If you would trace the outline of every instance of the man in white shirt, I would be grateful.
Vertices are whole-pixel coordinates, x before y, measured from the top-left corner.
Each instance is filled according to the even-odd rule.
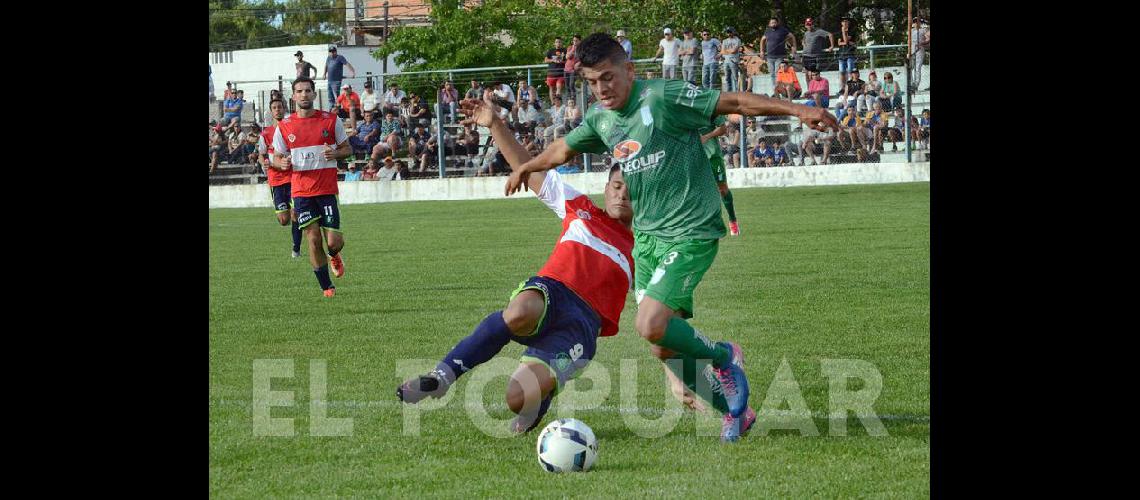
[[[678,63],[678,55],[681,45],[680,41],[673,36],[673,31],[669,28],[665,28],[664,33],[664,38],[660,40],[658,49],[654,56],[656,58],[664,54],[662,62],[662,78],[669,79],[676,79],[676,70]]]
[[[394,160],[390,156],[385,158],[383,166],[377,171],[375,179],[379,181],[402,180],[398,169],[396,168]]]
[[[375,93],[371,81],[369,80],[364,82],[364,90],[360,97],[361,97],[361,103],[362,111],[371,111],[375,112],[378,111],[379,102],[381,98],[379,94]]]
[[[632,61],[633,60],[632,53],[632,42],[627,38],[624,30],[619,29],[616,34],[617,39],[625,51],[628,59]]]
[[[563,104],[560,96],[555,96],[553,103],[550,109],[550,126],[544,128],[544,132],[543,137],[545,144],[550,144],[568,132],[565,117],[566,108]]]
[[[533,132],[536,125],[540,118],[539,112],[531,104],[530,100],[524,99],[520,101],[517,114],[520,131],[526,131]]]
[[[384,102],[385,112],[389,109],[393,110],[395,113],[399,113],[399,109],[402,101],[406,96],[404,92],[398,88],[398,85],[394,83],[390,85],[390,89],[384,96]]]

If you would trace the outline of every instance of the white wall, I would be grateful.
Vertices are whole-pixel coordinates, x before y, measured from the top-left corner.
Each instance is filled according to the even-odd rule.
[[[730,188],[757,187],[774,187],[925,182],[930,181],[930,163],[875,163],[763,168],[731,169],[727,171]],[[339,182],[339,201],[343,204],[436,200],[502,199],[506,176],[496,176],[380,182],[373,181]],[[209,208],[272,207],[268,184],[210,186]],[[581,191],[590,194],[603,193],[607,176],[605,172],[566,175],[566,180]],[[513,196],[534,197],[533,193],[525,191]]]

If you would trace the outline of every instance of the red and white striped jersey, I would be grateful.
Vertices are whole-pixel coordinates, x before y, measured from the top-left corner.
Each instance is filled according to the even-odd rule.
[[[272,145],[275,152],[283,154],[289,154],[292,162],[291,193],[292,197],[307,197],[331,194],[338,194],[336,160],[325,160],[323,154],[326,146],[335,147],[348,139],[341,122],[335,114],[323,111],[317,111],[309,118],[302,118],[295,114],[286,117],[278,123],[273,138]]]
[[[270,125],[263,129],[259,137],[258,146],[258,151],[259,155],[271,155],[271,161],[274,150],[272,146],[273,137],[276,129],[276,125]],[[291,182],[292,169],[283,171],[271,167],[265,169],[267,174],[269,187],[274,187]]]
[[[563,220],[563,230],[553,252],[537,275],[558,280],[576,293],[598,313],[602,321],[601,336],[611,336],[617,333],[620,316],[626,301],[626,295],[633,283],[634,261],[631,254],[634,243],[633,232],[618,220],[610,217],[588,197],[565,183],[555,170],[546,171],[546,177],[537,196]]]

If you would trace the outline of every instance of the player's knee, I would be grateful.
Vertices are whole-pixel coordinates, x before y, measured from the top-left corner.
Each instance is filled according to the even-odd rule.
[[[641,337],[651,342],[657,342],[664,336],[668,321],[668,317],[659,315],[647,314],[638,314],[635,323],[635,327]]]
[[[530,300],[513,300],[502,313],[504,322],[512,333],[516,335],[525,335],[531,333],[536,328],[541,317],[541,304],[535,304]]]
[[[728,192],[728,188],[727,185],[723,184],[718,184],[718,189],[722,197],[726,196]]]
[[[521,384],[515,378],[511,378],[508,387],[506,395],[506,402],[508,407],[513,413],[518,414],[521,412],[525,405],[526,401],[525,392],[523,389]]]
[[[280,225],[284,226],[290,224],[290,218],[288,212],[277,213],[277,218]]]

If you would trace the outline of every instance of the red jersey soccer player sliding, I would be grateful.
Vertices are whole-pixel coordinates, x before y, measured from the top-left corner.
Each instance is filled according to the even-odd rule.
[[[262,131],[258,143],[258,150],[264,169],[267,173],[270,190],[278,222],[283,226],[291,222],[292,244],[292,258],[300,257],[300,249],[301,233],[296,220],[296,216],[292,209],[291,190],[292,169],[282,169],[275,166],[270,157],[273,153],[272,143],[277,124],[283,119],[285,108],[282,99],[274,98],[269,103],[273,123]]]
[[[308,241],[310,260],[325,297],[332,297],[336,291],[330,279],[328,265],[329,261],[337,278],[344,276],[344,263],[340,254],[344,241],[340,226],[336,160],[348,157],[351,153],[351,147],[341,122],[334,114],[314,109],[315,87],[313,80],[302,76],[292,82],[293,98],[298,110],[278,123],[273,138],[275,164],[282,168],[292,168],[291,193],[298,226],[304,231]],[[326,260],[321,228],[326,233],[329,260]]]
[[[403,402],[416,403],[428,396],[442,397],[461,374],[491,359],[511,340],[527,346],[509,383],[506,398],[509,408],[518,415],[510,424],[513,432],[524,433],[536,427],[548,409],[556,391],[581,371],[595,355],[597,336],[615,336],[628,291],[633,281],[632,252],[634,238],[631,230],[632,212],[621,170],[615,164],[605,189],[605,209],[599,208],[586,196],[565,183],[557,172],[531,175],[528,186],[562,221],[563,232],[551,256],[537,275],[523,282],[513,295],[507,308],[490,314],[449,352],[432,372],[404,382],[397,390],[397,395]],[[489,128],[502,153],[513,168],[524,164],[530,157],[498,115],[494,104],[469,98],[461,103],[465,115],[464,126],[474,122]]]

